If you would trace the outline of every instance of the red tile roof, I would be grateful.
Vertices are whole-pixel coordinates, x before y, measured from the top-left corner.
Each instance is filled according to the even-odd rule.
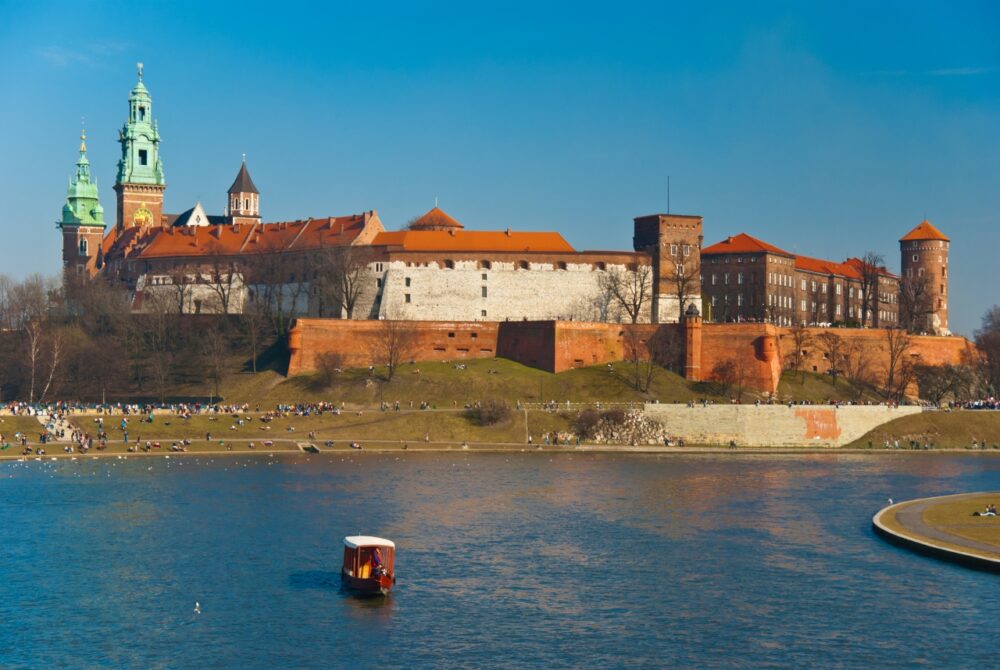
[[[791,257],[793,254],[744,233],[741,233],[735,236],[731,236],[722,241],[702,249],[702,254],[756,253],[767,252]]]
[[[400,247],[405,251],[516,252],[534,252],[571,253],[575,251],[559,233],[551,232],[474,231],[460,230],[450,231],[404,230],[406,231],[383,232],[377,235],[370,244],[393,247]]]
[[[462,229],[463,225],[436,206],[414,221],[409,226],[409,230],[439,230]]]
[[[817,273],[827,275],[836,275],[846,277],[852,279],[860,279],[860,273],[858,268],[847,262],[841,263],[798,255],[795,255],[795,268],[799,270]]]
[[[899,240],[901,241],[915,241],[930,240],[951,241],[947,237],[927,220],[926,219]]]

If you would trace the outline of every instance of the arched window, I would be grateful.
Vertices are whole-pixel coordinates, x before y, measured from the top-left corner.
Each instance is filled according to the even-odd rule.
[[[88,255],[88,243],[87,239],[83,238],[79,240],[79,255]]]
[[[249,199],[245,199],[244,202],[244,209],[249,210],[250,208],[250,201]]]
[[[519,270],[528,270],[530,267],[529,263],[525,260],[520,260],[522,261],[518,261],[516,268]]]
[[[562,261],[559,261],[556,265],[556,269],[559,270],[567,270],[567,266],[566,262]]]
[[[491,262],[488,260],[480,260],[478,264],[478,268],[487,270],[491,269]]]
[[[606,269],[606,264],[603,262],[597,262],[595,265],[595,269],[599,271],[605,271]]]
[[[446,269],[454,269],[455,265],[453,260],[449,259],[447,259],[443,261],[444,267]]]

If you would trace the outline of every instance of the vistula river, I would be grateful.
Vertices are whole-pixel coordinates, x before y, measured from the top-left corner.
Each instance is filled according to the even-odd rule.
[[[894,499],[1000,488],[1000,458],[972,455],[626,455],[511,453],[380,454],[363,452],[309,457],[256,456],[110,459],[0,464],[0,668],[211,668],[682,667],[998,667],[999,577],[908,553],[876,538],[869,518],[891,495]],[[338,589],[342,536],[361,532],[387,536],[398,543],[397,587],[386,601],[356,601]]]

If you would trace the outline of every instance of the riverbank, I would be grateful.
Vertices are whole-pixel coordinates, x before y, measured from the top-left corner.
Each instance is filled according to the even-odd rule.
[[[1000,501],[1000,492],[986,493],[969,493],[918,499],[889,505],[874,516],[873,525],[876,531],[888,540],[923,553],[985,569],[1000,571],[1000,517],[975,515]]]

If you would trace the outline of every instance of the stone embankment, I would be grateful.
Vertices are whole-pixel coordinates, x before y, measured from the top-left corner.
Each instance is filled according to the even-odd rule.
[[[643,410],[647,417],[664,425],[671,438],[683,438],[688,444],[729,444],[733,442],[742,447],[838,447],[851,443],[876,427],[894,419],[922,411],[919,407],[798,405],[683,405],[647,404]]]

